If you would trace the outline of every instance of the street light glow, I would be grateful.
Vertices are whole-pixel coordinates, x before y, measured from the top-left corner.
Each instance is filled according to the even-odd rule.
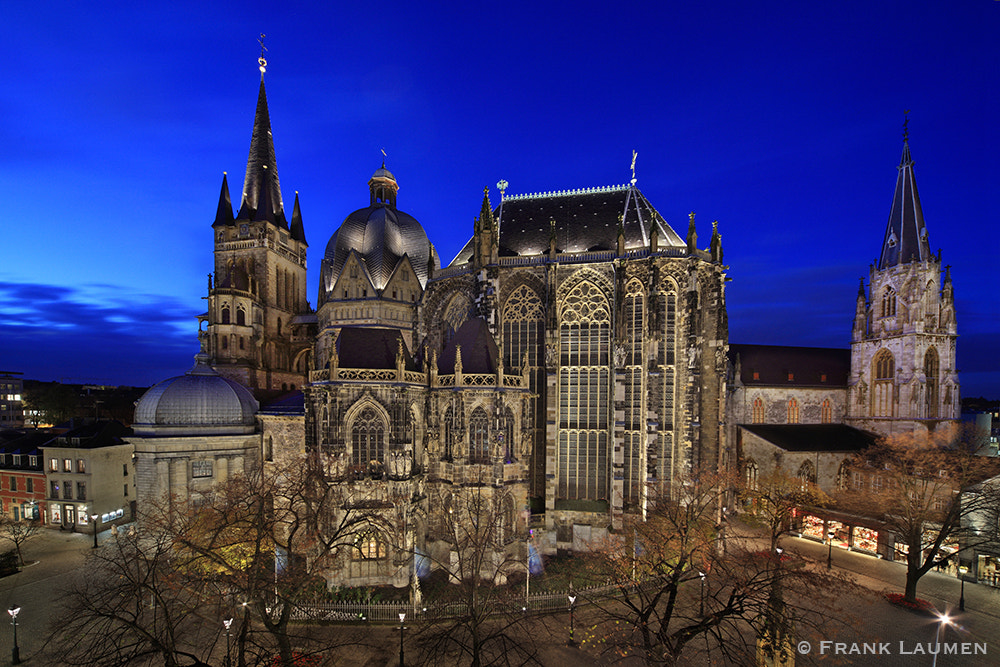
[[[9,616],[16,620],[17,616],[21,610],[19,606],[13,605],[8,609]]]

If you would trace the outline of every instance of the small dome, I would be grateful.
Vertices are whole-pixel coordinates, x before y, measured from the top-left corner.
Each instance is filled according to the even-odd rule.
[[[391,172],[385,168],[384,164],[373,174],[372,179],[378,179],[383,178],[392,180],[392,182],[396,180]]]
[[[221,435],[253,433],[255,429],[255,415],[260,406],[249,389],[236,381],[223,377],[208,365],[208,355],[201,353],[195,356],[196,365],[184,375],[168,379],[150,388],[137,402],[133,422],[133,429],[136,435],[160,436],[169,435]]]

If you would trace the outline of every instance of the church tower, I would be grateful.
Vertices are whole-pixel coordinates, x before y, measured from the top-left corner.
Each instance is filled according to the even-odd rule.
[[[212,365],[221,375],[237,380],[254,389],[279,391],[300,388],[310,367],[311,335],[315,320],[306,298],[306,242],[297,192],[290,221],[286,217],[278,176],[264,83],[266,63],[262,55],[260,62],[261,79],[249,155],[238,214],[234,216],[227,179],[224,173],[216,217],[213,224],[215,271],[209,278],[208,312],[200,318],[207,321],[208,349]]]
[[[955,362],[957,335],[953,290],[949,267],[941,267],[940,253],[932,254],[916,185],[908,138],[904,130],[904,143],[892,205],[879,258],[871,267],[867,292],[863,280],[858,294],[852,336],[848,415],[850,425],[884,435],[923,429],[934,430],[940,422],[957,420],[960,414],[959,385]]]

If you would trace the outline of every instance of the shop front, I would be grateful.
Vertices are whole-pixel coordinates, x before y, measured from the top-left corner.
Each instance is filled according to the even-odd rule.
[[[886,531],[869,519],[809,508],[802,511],[799,527],[801,537],[812,539],[842,549],[866,553],[883,558],[889,551],[891,541]]]

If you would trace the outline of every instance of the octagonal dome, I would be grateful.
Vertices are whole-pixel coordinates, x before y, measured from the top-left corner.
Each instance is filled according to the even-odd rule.
[[[259,404],[249,389],[238,382],[220,375],[208,365],[208,354],[198,353],[194,367],[184,375],[170,378],[150,388],[136,403],[133,425],[134,434],[142,436],[189,435],[223,435],[253,433],[255,429],[255,417]]]

